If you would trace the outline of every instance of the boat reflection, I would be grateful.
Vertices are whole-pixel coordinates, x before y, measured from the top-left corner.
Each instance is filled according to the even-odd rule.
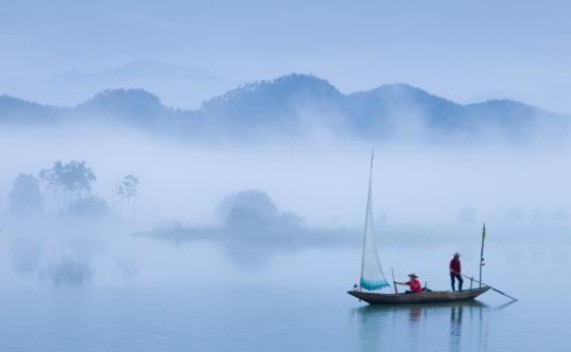
[[[353,310],[355,327],[356,340],[361,351],[385,350],[389,351],[486,351],[486,323],[484,318],[490,309],[487,305],[477,301],[462,302],[441,304],[385,306],[380,305],[364,306]]]

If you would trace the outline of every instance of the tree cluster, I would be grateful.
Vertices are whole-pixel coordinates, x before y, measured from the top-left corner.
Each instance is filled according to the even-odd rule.
[[[92,185],[97,179],[93,170],[83,161],[72,160],[66,163],[57,160],[50,168],[40,170],[37,176],[30,174],[19,174],[13,184],[12,189],[9,194],[9,208],[11,213],[21,215],[28,215],[42,212],[44,203],[48,203],[48,209],[54,213],[65,213],[77,215],[102,214],[107,211],[107,204],[103,199],[91,196]],[[114,193],[126,202],[128,212],[133,214],[139,179],[131,174],[124,176]],[[50,197],[45,198],[41,190],[48,191]]]

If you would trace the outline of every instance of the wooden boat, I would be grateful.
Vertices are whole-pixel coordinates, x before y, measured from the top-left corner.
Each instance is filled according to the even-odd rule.
[[[451,291],[435,291],[407,294],[408,293],[393,294],[377,293],[354,290],[347,291],[347,293],[357,298],[370,304],[410,304],[433,303],[458,302],[472,300],[490,289],[485,285],[485,287],[453,292]]]
[[[396,288],[394,293],[376,293],[371,291],[380,290],[391,286],[386,279],[381,266],[376,244],[374,228],[373,227],[372,192],[373,154],[371,159],[367,207],[365,221],[365,227],[363,243],[363,248],[361,268],[361,276],[359,285],[355,285],[354,289],[347,292],[348,294],[357,298],[370,304],[421,304],[434,303],[457,302],[472,300],[489,290],[490,286],[482,285],[477,288],[454,292],[450,291],[425,291],[418,293],[396,293]]]

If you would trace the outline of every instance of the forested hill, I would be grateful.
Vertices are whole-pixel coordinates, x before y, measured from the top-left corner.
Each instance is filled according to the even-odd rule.
[[[72,121],[79,124],[83,121],[107,122],[111,121],[159,132],[173,132],[190,137],[198,135],[231,138],[243,138],[277,134],[283,137],[292,136],[305,136],[317,131],[326,131],[336,135],[373,139],[382,139],[400,135],[414,136],[419,133],[437,138],[444,136],[477,136],[488,133],[509,138],[524,139],[535,132],[558,133],[569,128],[570,116],[553,113],[512,100],[492,100],[474,104],[462,105],[406,84],[395,84],[383,85],[375,89],[345,95],[327,81],[310,75],[292,74],[269,81],[258,82],[242,86],[203,103],[199,110],[180,110],[165,106],[156,95],[140,89],[119,89],[103,91],[84,103],[74,107],[63,108],[41,105],[4,95],[0,97],[0,124],[56,124]]]

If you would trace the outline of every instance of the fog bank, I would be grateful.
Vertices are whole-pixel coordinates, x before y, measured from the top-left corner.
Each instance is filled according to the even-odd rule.
[[[293,143],[227,143],[215,145],[156,136],[136,130],[111,125],[87,129],[74,126],[55,128],[5,129],[0,133],[2,169],[0,176],[0,239],[2,245],[2,278],[11,283],[40,282],[77,285],[112,283],[179,283],[233,281],[294,280],[296,276],[323,275],[327,269],[350,275],[358,263],[364,217],[370,150],[375,149],[374,193],[373,204],[381,251],[390,262],[399,263],[399,254],[430,248],[470,251],[477,247],[482,223],[487,222],[490,239],[501,255],[515,260],[532,253],[549,258],[554,255],[567,263],[571,207],[567,191],[571,177],[571,154],[568,147],[520,147],[482,144],[455,148],[412,142],[373,143],[351,140],[322,140]],[[72,160],[85,162],[96,178],[84,194],[66,197],[48,188],[39,175],[41,170],[49,169],[59,160],[64,166]],[[13,214],[12,207],[15,181],[21,173],[38,178],[42,207],[33,214]],[[136,195],[128,201],[118,195],[118,188],[126,175],[134,175],[138,180]],[[334,267],[317,264],[321,259]]]

